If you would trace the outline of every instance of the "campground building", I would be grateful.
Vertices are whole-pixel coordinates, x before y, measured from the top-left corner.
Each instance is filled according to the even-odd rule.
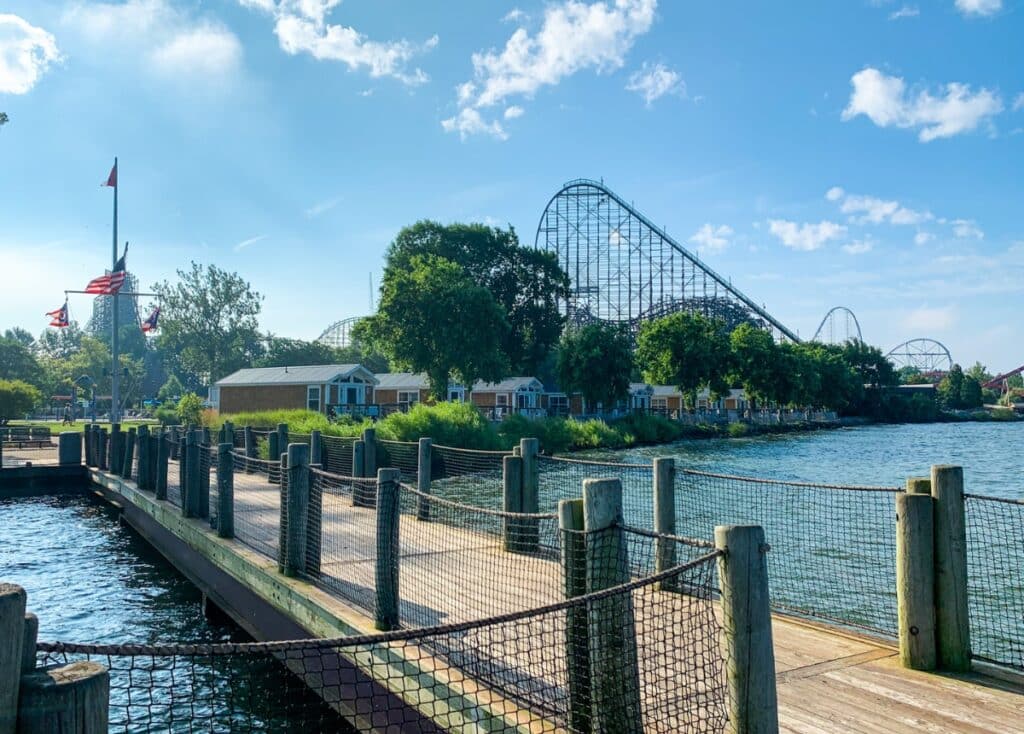
[[[210,391],[210,402],[217,411],[226,414],[242,412],[284,409],[308,409],[328,414],[332,408],[338,413],[362,412],[374,403],[374,389],[379,381],[372,372],[358,364],[340,364],[336,365],[296,366],[242,369],[216,382]]]

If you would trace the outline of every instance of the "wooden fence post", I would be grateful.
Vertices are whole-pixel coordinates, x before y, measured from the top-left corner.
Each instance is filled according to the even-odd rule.
[[[198,452],[199,459],[198,466],[198,513],[197,517],[209,519],[211,515],[210,498],[210,476],[212,460],[210,446],[210,434],[209,429],[204,429],[200,434]]]
[[[110,432],[108,444],[109,451],[108,452],[109,457],[107,463],[110,472],[118,476],[123,468],[123,446],[122,435],[120,424],[112,424],[110,428]]]
[[[107,457],[108,435],[107,429],[101,428],[98,433],[97,452],[98,469],[105,471],[109,468]]]
[[[199,445],[200,435],[198,431],[191,430],[186,433],[186,442],[181,469],[182,473],[181,483],[182,487],[182,506],[183,516],[187,518],[199,517],[199,486],[200,472]]]
[[[734,734],[778,732],[778,712],[766,553],[768,549],[763,529],[753,525],[731,525],[715,527],[715,546],[723,554],[718,557],[718,572],[721,591],[722,621],[726,660],[728,731]]]
[[[257,443],[251,427],[247,425],[243,428],[244,446],[244,454],[246,458],[252,459],[258,457]],[[247,461],[245,472],[247,474],[253,473],[251,466]]]
[[[62,432],[58,438],[58,462],[62,466],[82,465],[82,434],[75,432]]]
[[[587,606],[591,681],[591,716],[595,731],[643,734],[643,729],[635,622],[632,594],[610,595]],[[583,485],[583,504],[586,557],[586,589],[589,594],[630,581],[627,546],[622,527],[622,488],[620,479],[585,479]]]
[[[311,469],[322,470],[320,466],[314,467],[310,464],[309,481],[305,544],[305,573],[307,577],[314,579],[320,576],[321,569],[323,536],[322,531],[322,517],[323,499],[322,484]]]
[[[95,468],[95,424],[86,424],[83,432],[83,436],[85,444],[85,462],[88,467]]]
[[[376,432],[374,428],[368,428],[363,430],[362,440],[364,445],[363,476],[371,478],[377,476],[377,455]]]
[[[234,538],[234,507],[233,484],[233,443],[225,442],[218,445],[217,487],[218,491],[217,530],[219,538]]]
[[[150,443],[149,455],[150,459],[149,464],[149,489],[155,491],[159,469],[159,446],[163,432],[162,427],[150,432],[149,444]]]
[[[966,524],[963,490],[963,469],[958,466],[938,465],[931,468],[931,487],[934,500],[935,599],[936,617],[937,663],[941,669],[956,672],[969,672],[971,667],[971,654],[967,588]]]
[[[539,514],[539,441],[535,438],[524,438],[519,441],[522,460],[522,507],[521,512],[528,514]],[[535,519],[522,520],[522,529],[519,540],[519,551],[524,552],[533,552],[537,550],[539,543],[539,521]]]
[[[133,475],[135,447],[137,435],[136,427],[128,428],[127,434],[125,436],[124,446],[123,465],[121,471],[121,477],[127,480],[131,480]]]
[[[397,629],[399,622],[399,539],[400,511],[399,490],[400,470],[392,468],[385,468],[378,471],[377,488],[377,521],[375,583],[376,598],[375,611],[375,628],[384,631]]]
[[[518,456],[504,456],[503,461],[503,510],[507,513],[523,513],[523,502],[522,493],[523,459]],[[503,519],[503,550],[510,552],[517,552],[520,548],[522,529],[519,519],[507,517]]]
[[[290,442],[288,425],[285,423],[279,423],[276,430],[278,438],[277,445],[277,454],[272,453],[270,458],[275,458],[279,454],[283,454],[287,452],[289,443]]]
[[[676,536],[675,489],[676,468],[674,458],[655,458],[653,463],[654,519],[654,533]],[[676,541],[663,538],[655,538],[655,574],[665,571],[677,565]],[[669,578],[658,583],[658,589],[665,591],[675,590],[678,586],[677,579]]]
[[[309,444],[292,443],[288,445],[287,460],[287,526],[285,542],[286,550],[284,558],[284,575],[296,578],[304,573],[305,567],[306,534],[309,492]]]
[[[137,484],[139,489],[143,490],[147,490],[151,489],[149,477],[149,468],[150,464],[149,451],[150,447],[149,436],[149,428],[143,425],[138,428],[137,434],[138,450]]]
[[[167,500],[167,495],[168,475],[170,452],[170,440],[166,431],[162,431],[157,438],[156,443],[156,460],[155,491],[157,500]]]
[[[376,505],[375,490],[363,483],[355,482],[352,489],[352,506],[372,508]],[[353,445],[353,476],[370,479],[372,475],[367,474],[366,449],[367,443],[363,440],[356,440]]]
[[[322,453],[322,436],[320,430],[312,429],[310,436],[310,457],[309,464],[321,467],[323,462]]]
[[[0,583],[0,734],[14,734],[16,727],[20,681],[22,672],[24,634],[23,630],[26,608],[26,593],[22,587],[6,583]]]
[[[279,440],[279,436],[278,432],[274,431],[269,433],[267,438],[268,446],[268,459],[272,462],[278,461],[282,452]],[[275,475],[273,465],[268,470],[268,483],[273,484],[280,483],[280,477]]]
[[[917,670],[932,671],[936,666],[934,566],[933,498],[928,494],[906,492],[896,494],[896,583],[898,614],[899,661],[905,667]]]
[[[590,702],[591,698],[589,641],[587,611],[586,606],[581,605],[566,609],[566,632],[565,647],[569,701],[569,726],[572,731],[591,732],[591,719]],[[583,499],[575,500],[560,500],[558,510],[565,597],[569,599],[584,595],[587,591]]]
[[[431,477],[432,439],[428,437],[421,437],[418,441],[417,468],[417,490],[423,495],[429,495],[431,491]],[[422,496],[417,498],[417,519],[424,521],[430,521],[430,502]]]

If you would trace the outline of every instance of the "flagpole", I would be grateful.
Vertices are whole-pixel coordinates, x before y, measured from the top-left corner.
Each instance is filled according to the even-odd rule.
[[[115,291],[112,297],[113,311],[111,322],[111,341],[112,361],[111,376],[112,380],[111,391],[112,402],[110,418],[112,424],[120,422],[120,398],[119,331],[119,293]],[[118,220],[117,216],[118,198],[118,184],[117,159],[115,155],[114,168],[113,228],[112,247],[112,271],[117,268],[118,254]]]

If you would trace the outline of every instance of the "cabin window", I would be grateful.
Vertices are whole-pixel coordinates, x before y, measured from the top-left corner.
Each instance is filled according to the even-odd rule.
[[[557,411],[567,411],[569,406],[568,396],[562,395],[551,395],[548,399],[548,404],[551,409]]]
[[[397,398],[398,403],[405,403],[412,404],[419,401],[419,391],[398,391]]]
[[[508,395],[504,393],[497,393],[496,396],[496,400],[495,404],[498,406],[508,406]]]
[[[655,409],[667,409],[668,405],[667,402],[667,398],[663,397],[656,397],[652,399],[652,407]]]
[[[321,388],[317,385],[307,387],[307,410],[318,411],[320,410],[321,395]]]

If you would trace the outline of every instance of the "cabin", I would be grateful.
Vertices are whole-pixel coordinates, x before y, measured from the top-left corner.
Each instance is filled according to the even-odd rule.
[[[218,381],[211,387],[209,401],[222,415],[241,412],[286,409],[307,409],[325,413],[375,415],[374,389],[379,381],[372,372],[359,364],[337,364],[333,365],[298,366],[242,369]]]
[[[378,380],[375,390],[375,402],[381,405],[397,405],[406,408],[412,404],[433,402],[430,390],[428,376],[424,373],[416,373],[402,372],[400,373],[379,373],[374,376]],[[465,387],[450,381],[447,396],[447,400],[451,402],[465,402]]]
[[[651,410],[652,412],[670,417],[678,417],[684,409],[684,397],[681,391],[675,386],[663,385],[652,385]]]
[[[537,417],[545,415],[545,410],[541,404],[541,397],[545,392],[543,384],[536,377],[521,376],[508,378],[496,383],[477,381],[473,386],[469,400],[492,419],[500,419],[509,414],[516,413]]]

